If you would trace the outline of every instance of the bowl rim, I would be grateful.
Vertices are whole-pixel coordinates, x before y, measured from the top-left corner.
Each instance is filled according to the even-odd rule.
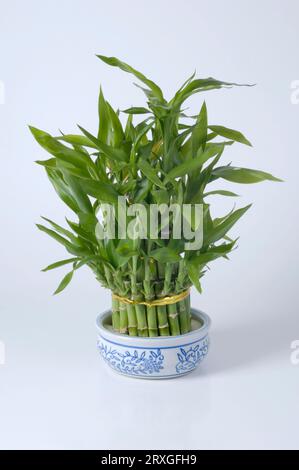
[[[192,340],[193,337],[197,339],[206,336],[211,325],[211,320],[209,316],[205,313],[199,309],[191,308],[191,314],[199,319],[204,323],[200,327],[187,333],[181,335],[171,336],[142,337],[136,336],[131,336],[118,333],[108,329],[102,324],[108,316],[111,315],[111,309],[105,311],[97,315],[96,320],[96,326],[99,332],[99,334],[103,339],[107,339],[113,342],[120,341],[125,344],[143,344],[147,346],[153,345],[159,342],[179,342]]]

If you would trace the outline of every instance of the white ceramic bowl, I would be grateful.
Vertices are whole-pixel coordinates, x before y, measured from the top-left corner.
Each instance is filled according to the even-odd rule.
[[[192,309],[192,331],[186,334],[175,336],[165,336],[150,338],[136,337],[115,333],[109,325],[111,322],[111,311],[107,311],[99,315],[96,321],[98,332],[98,348],[102,357],[108,366],[118,373],[137,378],[158,379],[179,377],[193,371],[202,361],[206,357],[209,347],[209,338],[210,318],[204,313],[198,310]]]

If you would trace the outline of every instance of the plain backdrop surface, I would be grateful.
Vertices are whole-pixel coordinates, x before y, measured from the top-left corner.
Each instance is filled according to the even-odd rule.
[[[298,293],[298,138],[299,104],[291,103],[292,84],[299,79],[298,46],[299,34],[298,23],[299,5],[297,0],[204,1],[186,0],[74,1],[0,0],[0,78],[2,98],[0,106],[1,206],[0,340],[5,347],[5,364],[0,366],[0,449],[133,449],[298,448],[299,398],[299,366],[291,363],[291,342],[299,338]],[[43,266],[65,257],[64,249],[34,227],[41,214],[62,223],[69,213],[56,196],[42,169],[32,162],[46,157],[46,153],[35,143],[26,126],[31,124],[55,134],[59,129],[68,133],[75,132],[77,123],[94,132],[97,126],[97,98],[100,84],[112,105],[121,109],[145,104],[142,92],[133,86],[134,77],[103,64],[95,57],[96,53],[116,56],[139,69],[158,83],[169,98],[196,67],[198,75],[243,83],[257,83],[256,87],[214,91],[196,95],[188,103],[190,114],[199,111],[203,98],[207,102],[210,124],[220,124],[241,130],[254,144],[254,149],[236,144],[227,150],[223,162],[266,170],[284,179],[285,183],[264,183],[246,186],[227,183],[221,185],[242,195],[238,201],[213,198],[214,214],[225,214],[235,202],[240,206],[253,202],[253,206],[231,233],[240,237],[239,246],[228,261],[215,261],[203,282],[204,294],[192,293],[192,304],[212,317],[212,345],[209,357],[198,371],[186,377],[169,381],[141,381],[123,378],[108,372],[99,359],[96,347],[95,316],[110,306],[110,295],[96,281],[87,269],[80,270],[67,290],[59,296],[51,295],[65,272],[64,268],[45,274],[39,272]]]

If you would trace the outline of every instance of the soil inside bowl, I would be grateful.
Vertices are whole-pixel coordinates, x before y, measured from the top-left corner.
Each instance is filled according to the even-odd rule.
[[[194,331],[202,327],[203,323],[201,319],[197,317],[193,316],[192,315],[191,322],[191,331]],[[117,334],[121,334],[120,333],[116,333],[113,329],[112,324],[112,315],[108,315],[103,322],[103,326],[109,331]],[[121,335],[123,336],[130,336],[126,333],[124,334]],[[156,336],[159,337],[161,336]]]

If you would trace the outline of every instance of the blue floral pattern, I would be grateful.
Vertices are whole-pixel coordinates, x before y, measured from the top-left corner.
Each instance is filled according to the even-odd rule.
[[[204,358],[207,355],[209,346],[209,341],[207,337],[202,343],[195,345],[197,346],[192,346],[188,349],[180,348],[180,353],[177,353],[178,358],[178,362],[176,365],[176,370],[177,374],[182,374],[190,371],[196,368],[196,367]]]
[[[154,373],[158,373],[163,367],[164,356],[162,354],[160,349],[156,349],[155,351],[143,352],[140,355],[136,349],[133,353],[126,351],[123,353],[110,347],[110,349],[99,340],[98,347],[103,358],[111,367],[121,373],[130,375],[143,376],[150,375]]]

